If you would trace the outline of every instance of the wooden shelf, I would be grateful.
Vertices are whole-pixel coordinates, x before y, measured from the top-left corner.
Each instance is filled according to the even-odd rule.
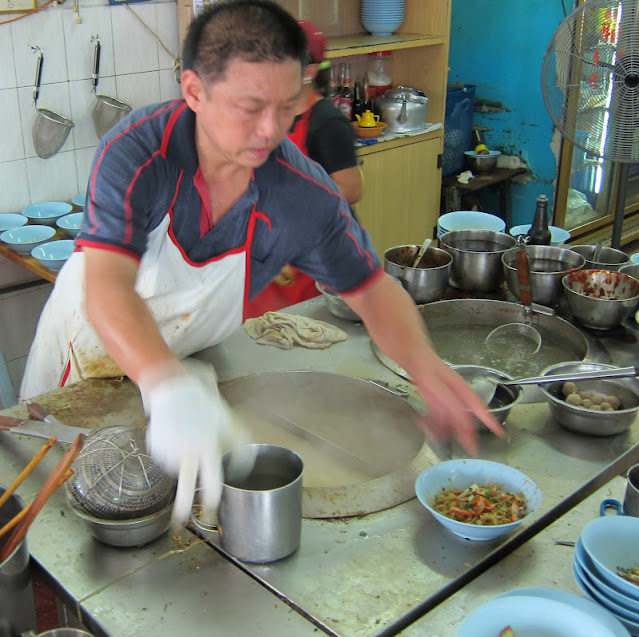
[[[398,50],[445,44],[447,41],[447,37],[430,35],[398,33],[387,36],[375,36],[362,33],[329,38],[327,45],[326,57],[330,59],[334,58],[365,54],[382,50]]]

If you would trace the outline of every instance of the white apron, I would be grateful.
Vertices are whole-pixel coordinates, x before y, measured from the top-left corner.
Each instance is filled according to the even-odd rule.
[[[248,284],[246,273],[255,220],[255,209],[252,210],[245,244],[198,266],[187,262],[169,234],[170,216],[166,215],[161,224],[149,234],[148,248],[141,260],[136,282],[136,291],[145,300],[164,339],[177,357],[182,358],[221,341],[242,323],[244,301]],[[43,310],[29,355],[19,395],[24,400],[83,379],[116,377],[125,375],[106,352],[98,336],[86,317],[85,302],[84,253],[75,252],[59,273],[53,290]]]

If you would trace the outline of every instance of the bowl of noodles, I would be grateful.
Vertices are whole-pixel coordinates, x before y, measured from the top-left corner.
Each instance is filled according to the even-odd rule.
[[[541,492],[537,485],[525,474],[504,464],[482,459],[456,459],[439,463],[428,468],[419,475],[415,484],[416,495],[420,502],[443,526],[461,538],[478,541],[492,540],[511,531],[534,516],[541,506]]]

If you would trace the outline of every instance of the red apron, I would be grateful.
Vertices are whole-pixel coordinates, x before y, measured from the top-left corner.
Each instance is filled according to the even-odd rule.
[[[244,319],[262,316],[266,311],[276,311],[314,297],[320,294],[315,285],[314,279],[292,266],[287,265],[257,297],[245,304],[244,313]],[[311,104],[309,106],[294,126],[288,137],[299,149],[304,155],[308,156],[306,141],[308,129],[308,123],[311,111]]]

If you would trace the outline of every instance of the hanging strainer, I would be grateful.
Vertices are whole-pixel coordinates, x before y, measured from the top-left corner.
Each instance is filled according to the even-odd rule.
[[[166,508],[175,498],[176,480],[155,464],[145,449],[145,430],[137,427],[111,426],[97,429],[87,437],[83,449],[72,465],[74,474],[66,483],[67,492],[74,507],[94,517],[107,520],[127,520],[141,518]]]
[[[33,103],[36,108],[36,114],[32,128],[32,139],[35,150],[39,157],[46,159],[56,154],[64,144],[71,129],[74,125],[72,121],[47,109],[37,108],[44,60],[42,51],[37,47],[32,47],[38,53],[33,96]]]
[[[132,110],[128,104],[114,98],[103,95],[96,94],[96,100],[92,114],[96,135],[101,139],[110,129]],[[94,46],[94,55],[92,81],[92,90],[95,94],[99,80],[99,71],[101,52],[101,44],[98,36],[93,36]]]

